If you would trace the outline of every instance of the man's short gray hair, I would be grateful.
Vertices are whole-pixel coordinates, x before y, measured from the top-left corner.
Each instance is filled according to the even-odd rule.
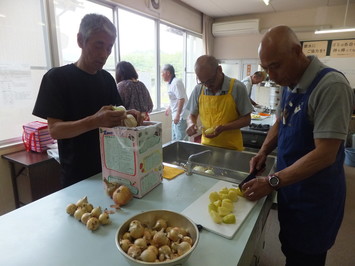
[[[163,68],[164,71],[168,71],[172,76],[175,76],[175,71],[174,67],[170,64],[165,64]]]
[[[116,28],[112,22],[106,17],[102,15],[93,13],[84,16],[81,21],[79,29],[79,32],[82,36],[85,42],[90,37],[92,33],[99,32],[103,31],[106,32],[113,37],[116,38],[117,34]]]

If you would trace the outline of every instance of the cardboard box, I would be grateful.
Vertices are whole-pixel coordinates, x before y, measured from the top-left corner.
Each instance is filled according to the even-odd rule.
[[[162,182],[162,124],[159,122],[146,122],[141,126],[133,128],[122,127],[106,128],[100,128],[100,144],[102,167],[102,177],[110,182],[115,182],[128,186],[135,197],[140,198],[142,197]]]

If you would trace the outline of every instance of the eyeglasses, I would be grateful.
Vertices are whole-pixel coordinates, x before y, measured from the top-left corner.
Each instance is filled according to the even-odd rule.
[[[214,84],[216,80],[217,74],[217,68],[214,75],[211,79],[210,79],[204,82],[202,81],[200,81],[196,76],[196,80],[197,84],[201,84],[207,86],[205,87],[209,87],[209,86]]]

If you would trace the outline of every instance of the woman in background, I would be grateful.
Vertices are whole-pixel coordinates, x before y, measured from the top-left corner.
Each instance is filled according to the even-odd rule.
[[[138,80],[138,75],[134,67],[130,62],[122,61],[117,64],[116,69],[116,76],[117,88],[120,96],[123,102],[124,107],[128,110],[135,109],[139,111],[145,116],[143,120],[148,121],[150,120],[149,115],[153,108],[153,103],[150,96],[149,92],[144,83]]]

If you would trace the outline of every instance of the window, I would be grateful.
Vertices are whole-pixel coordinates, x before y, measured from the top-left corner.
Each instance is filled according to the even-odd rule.
[[[60,1],[54,1],[55,15],[56,29],[57,29],[56,33],[60,66],[76,62],[80,58],[81,50],[77,43],[77,35],[80,23],[85,14],[94,13],[98,13],[103,15],[110,19],[113,23],[113,13],[112,8],[86,1]],[[115,70],[115,60],[114,53],[111,53],[105,64],[105,69]]]
[[[181,30],[162,24],[160,24],[160,65],[162,69],[165,64],[171,64],[174,68],[176,77],[180,78],[184,81],[185,77],[184,76],[184,32]],[[162,78],[160,83],[161,91],[161,97],[162,107],[167,107],[169,104],[169,99],[167,91],[167,85]]]
[[[150,93],[154,105],[154,109],[158,108],[159,104],[158,102],[157,73],[156,35],[156,22],[152,19],[121,9],[118,12],[119,34],[119,49],[121,61],[128,61],[134,66],[138,74],[139,78],[146,86]]]
[[[204,50],[203,49],[203,43],[201,38],[194,35],[189,34],[187,35],[186,56],[186,85],[185,83],[186,90],[188,97],[189,97],[196,84],[196,76],[194,70],[194,65],[198,57],[202,55]]]
[[[2,130],[0,132],[0,141],[7,143],[5,140],[11,141],[14,137],[20,137],[22,133],[22,125],[28,122],[39,119],[31,115],[42,76],[50,67],[47,29],[48,25],[45,18],[44,9],[45,11],[43,0],[12,1],[14,0],[0,0],[0,34],[1,38],[0,61],[0,122]]]
[[[0,125],[6,125],[6,130],[0,130],[0,145],[19,141],[22,134],[22,124],[41,119],[31,115],[43,75],[52,67],[73,63],[79,59],[81,51],[76,38],[80,21],[85,14],[93,12],[103,14],[116,24],[118,31],[118,38],[116,45],[106,63],[105,68],[114,76],[115,68],[118,59],[131,62],[135,67],[139,75],[139,79],[144,82],[150,92],[154,105],[154,109],[158,110],[168,103],[166,85],[161,80],[160,67],[167,63],[173,64],[177,77],[182,78],[189,96],[195,85],[195,75],[193,67],[196,58],[203,53],[202,38],[187,31],[165,23],[161,23],[159,19],[146,16],[121,8],[113,2],[104,1],[76,0],[0,0],[0,34],[1,38],[0,61]]]

